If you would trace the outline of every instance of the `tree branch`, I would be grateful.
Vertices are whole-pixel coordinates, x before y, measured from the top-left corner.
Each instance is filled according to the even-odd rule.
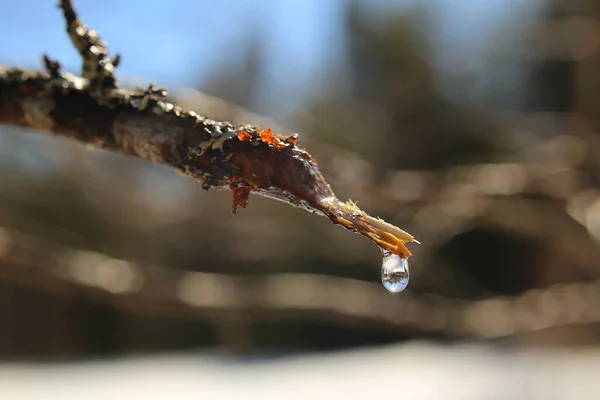
[[[297,134],[286,137],[248,125],[235,126],[227,122],[215,121],[165,101],[166,89],[154,89],[152,84],[146,89],[127,90],[119,87],[114,76],[114,68],[118,63],[118,57],[111,61],[105,44],[96,32],[86,27],[78,17],[70,0],[61,0],[60,5],[63,11],[69,36],[82,57],[83,63],[81,76],[63,72],[59,63],[44,56],[46,72],[34,72],[0,67],[0,123],[30,128],[63,136],[100,148],[138,157],[156,163],[166,165],[201,183],[204,189],[228,187],[233,191],[233,213],[237,206],[246,207],[251,192],[275,199],[329,218],[334,223],[370,238],[381,248],[405,258],[411,254],[403,243],[415,241],[411,235],[392,225],[366,214],[350,201],[346,203],[339,201],[319,170],[317,163],[309,153],[297,146]]]

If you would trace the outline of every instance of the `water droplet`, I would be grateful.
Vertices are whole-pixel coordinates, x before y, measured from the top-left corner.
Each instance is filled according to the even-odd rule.
[[[401,257],[386,250],[382,250],[383,254],[383,258],[381,274],[382,282],[384,286],[389,292],[396,293],[402,291],[407,287],[409,280],[409,268],[407,259]]]

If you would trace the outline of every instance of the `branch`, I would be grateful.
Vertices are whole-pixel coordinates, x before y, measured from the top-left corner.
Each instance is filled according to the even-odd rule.
[[[249,125],[238,125],[212,120],[165,101],[166,89],[154,89],[152,84],[146,89],[127,90],[118,86],[113,73],[120,57],[110,60],[105,44],[96,32],[86,27],[78,17],[70,0],[61,0],[60,5],[63,11],[69,36],[83,59],[81,76],[63,72],[59,63],[44,55],[45,72],[34,72],[0,67],[0,123],[30,128],[71,138],[95,147],[138,157],[152,162],[169,166],[182,174],[199,181],[204,189],[229,187],[233,193],[233,213],[239,205],[245,208],[252,192],[296,206],[328,218],[334,223],[370,238],[381,248],[405,258],[411,254],[403,243],[416,241],[411,235],[396,227],[361,211],[353,202],[340,202],[322,175],[315,160],[308,152],[298,147],[297,135],[283,136]]]

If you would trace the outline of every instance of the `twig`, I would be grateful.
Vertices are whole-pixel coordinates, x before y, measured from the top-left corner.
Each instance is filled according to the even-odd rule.
[[[97,32],[86,27],[78,17],[74,8],[71,0],[60,0],[60,8],[62,8],[67,27],[67,31],[72,42],[80,54],[83,60],[81,76],[89,81],[89,87],[100,91],[113,89],[117,87],[116,80],[114,76],[114,69],[120,58],[117,57],[114,64],[109,58],[108,53],[107,44],[101,40]]]
[[[110,60],[106,45],[95,32],[87,28],[78,17],[70,0],[61,0],[60,6],[63,10],[70,38],[84,60],[81,77],[61,72],[59,63],[44,57],[47,73],[0,68],[0,123],[37,129],[75,139],[93,146],[138,157],[152,162],[166,165],[201,183],[204,189],[229,187],[234,193],[233,212],[239,206],[246,207],[251,191],[327,217],[334,223],[370,238],[381,248],[407,258],[410,254],[403,243],[415,241],[411,235],[396,227],[366,214],[351,202],[345,203],[338,200],[310,154],[297,146],[297,134],[285,137],[248,125],[238,125],[212,120],[165,101],[166,89],[155,89],[153,85],[144,90],[128,90],[118,87],[113,70],[119,59]]]

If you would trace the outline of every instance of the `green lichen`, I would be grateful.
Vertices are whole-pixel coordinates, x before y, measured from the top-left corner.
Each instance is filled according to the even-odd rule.
[[[226,141],[236,138],[239,132],[238,130],[234,130],[227,127],[225,132],[222,131],[220,126],[216,125],[213,130],[207,129],[207,130],[211,137],[203,142],[199,145],[200,149],[199,155],[203,154],[209,149],[221,151],[223,150],[223,146]]]

